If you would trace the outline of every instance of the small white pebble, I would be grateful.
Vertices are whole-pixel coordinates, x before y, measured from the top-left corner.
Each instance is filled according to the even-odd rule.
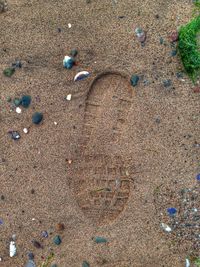
[[[69,93],[66,98],[69,102],[70,101],[72,97],[71,93],[70,95]]]
[[[1,258],[3,257],[0,257],[0,261],[1,263],[3,259]]]
[[[71,28],[72,27],[71,23],[68,23],[68,28]]]
[[[58,123],[54,121],[54,125],[57,125]]]
[[[28,132],[28,128],[24,128],[23,131],[26,135]]]
[[[20,107],[17,107],[16,109],[16,113],[20,114],[22,111]]]
[[[32,221],[35,221],[37,219],[33,218],[32,217]]]

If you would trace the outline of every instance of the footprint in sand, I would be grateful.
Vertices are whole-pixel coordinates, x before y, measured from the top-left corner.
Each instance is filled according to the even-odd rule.
[[[120,152],[121,148],[119,143],[122,139],[124,130],[126,126],[128,114],[132,104],[133,90],[129,83],[129,81],[123,74],[107,72],[100,75],[92,82],[86,100],[83,131],[81,145],[80,143],[81,150],[80,157],[73,163],[76,165],[72,175],[74,194],[79,206],[87,218],[97,225],[107,224],[114,221],[122,213],[126,206],[129,198],[130,190],[129,163],[122,157]]]

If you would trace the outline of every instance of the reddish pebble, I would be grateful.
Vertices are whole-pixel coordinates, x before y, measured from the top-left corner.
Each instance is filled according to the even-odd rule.
[[[171,42],[175,42],[178,41],[179,35],[177,31],[173,31],[170,36],[170,38]]]
[[[56,230],[59,231],[63,231],[64,229],[65,228],[63,223],[58,223],[56,226]]]
[[[200,93],[200,86],[199,88],[198,86],[194,88],[193,91],[195,93]]]

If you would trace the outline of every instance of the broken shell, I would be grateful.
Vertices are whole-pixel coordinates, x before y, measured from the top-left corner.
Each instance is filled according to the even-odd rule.
[[[164,231],[169,232],[173,231],[172,230],[167,224],[163,223],[161,223],[161,227]]]
[[[11,241],[10,244],[10,252],[9,250],[10,257],[12,257],[16,256],[16,246],[14,241]]]
[[[71,93],[70,95],[69,93],[66,98],[69,102],[70,101],[72,97]]]
[[[88,77],[89,76],[89,72],[85,71],[80,71],[82,72],[77,73],[74,78],[74,81],[79,81],[84,79]]]

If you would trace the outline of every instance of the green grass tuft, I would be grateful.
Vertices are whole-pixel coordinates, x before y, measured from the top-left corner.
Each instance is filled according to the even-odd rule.
[[[200,72],[200,54],[199,45],[197,41],[198,35],[200,31],[200,16],[199,16],[195,18],[190,22],[184,26],[182,26],[179,32],[179,37],[178,50],[185,70],[194,83],[199,76]]]
[[[195,11],[199,13],[187,24],[181,27],[179,31],[179,37],[178,48],[179,54],[183,64],[185,70],[194,83],[200,75],[200,12],[199,14],[200,8],[200,2],[197,0],[195,4],[196,8]]]

